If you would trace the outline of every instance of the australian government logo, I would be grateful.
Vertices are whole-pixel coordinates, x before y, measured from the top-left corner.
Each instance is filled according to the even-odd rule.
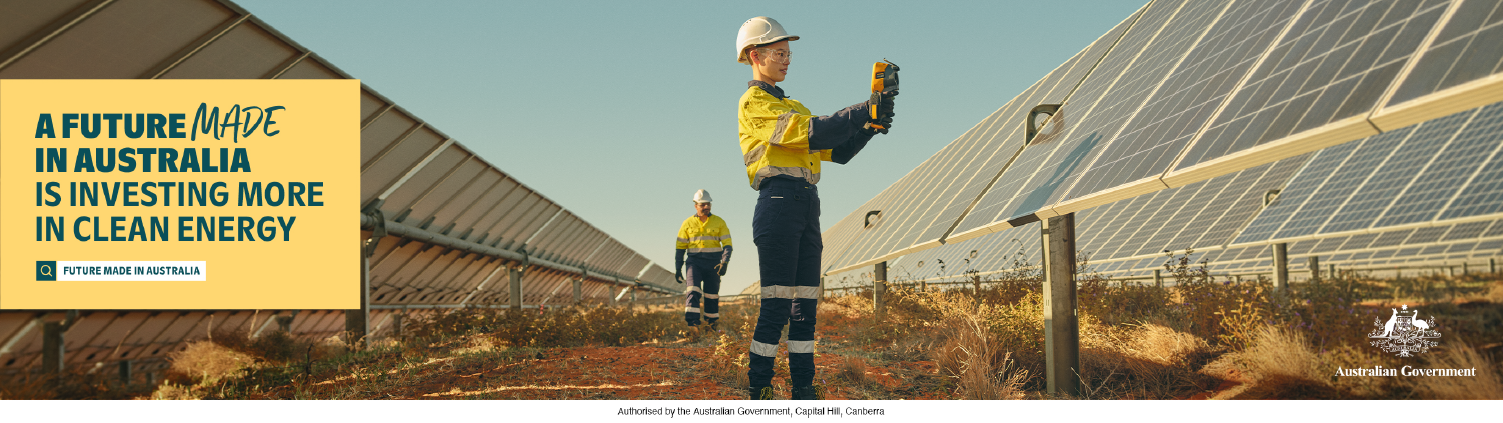
[[[1417,308],[1412,310],[1406,305],[1402,305],[1400,309],[1391,309],[1392,313],[1386,322],[1376,317],[1374,323],[1375,329],[1368,335],[1372,345],[1400,357],[1413,357],[1417,354],[1429,353],[1430,348],[1439,345],[1437,340],[1441,337],[1433,316],[1428,320],[1421,319]],[[1415,368],[1409,364],[1398,368],[1386,368],[1382,365],[1369,368],[1344,368],[1338,367],[1335,376],[1361,376],[1374,377],[1415,376],[1451,376],[1476,377],[1476,368],[1455,369],[1445,368]]]
[[[1375,330],[1367,336],[1372,339],[1371,344],[1389,353],[1394,353],[1399,357],[1411,357],[1415,355],[1428,352],[1430,348],[1438,345],[1437,339],[1442,336],[1436,327],[1433,315],[1429,320],[1420,320],[1418,309],[1410,310],[1407,305],[1402,305],[1402,310],[1394,309],[1389,319],[1385,322],[1375,317],[1374,322]]]

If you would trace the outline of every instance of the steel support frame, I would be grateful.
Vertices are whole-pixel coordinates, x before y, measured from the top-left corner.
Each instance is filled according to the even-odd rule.
[[[428,243],[467,252],[519,262],[523,261],[525,256],[517,252],[466,241],[388,220],[383,220],[383,228],[388,234],[420,242]],[[580,274],[587,271],[583,268],[567,265],[535,257],[527,258],[530,265],[571,273]],[[593,270],[588,270],[590,276],[618,286],[639,286],[637,281]],[[368,214],[361,214],[361,225],[362,229],[375,229],[379,217]],[[641,284],[643,288],[666,294],[677,294],[677,290],[650,284]]]

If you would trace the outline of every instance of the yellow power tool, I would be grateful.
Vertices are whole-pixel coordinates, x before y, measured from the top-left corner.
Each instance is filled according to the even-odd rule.
[[[873,68],[871,82],[871,88],[873,95],[873,104],[879,104],[882,97],[898,89],[899,82],[898,75],[899,67],[895,64],[885,59],[883,62],[874,63]],[[879,119],[877,107],[870,107],[870,118],[874,120]],[[871,126],[878,129],[885,129],[885,127],[874,123]]]

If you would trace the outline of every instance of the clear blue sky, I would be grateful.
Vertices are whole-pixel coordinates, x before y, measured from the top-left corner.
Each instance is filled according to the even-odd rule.
[[[741,23],[754,16],[771,16],[802,39],[791,44],[796,54],[787,80],[779,85],[818,114],[828,114],[867,98],[871,64],[886,58],[902,66],[902,88],[892,134],[879,136],[847,166],[825,166],[820,185],[825,229],[833,225],[1142,6],[1146,1],[785,2],[781,1],[731,2],[451,2],[234,0],[250,12],[476,152],[520,180],[666,268],[672,268],[674,234],[683,219],[693,214],[690,198],[696,189],[708,189],[715,199],[714,212],[728,221],[738,248],[720,292],[734,295],[758,279],[750,223],[756,193],[748,185],[737,141],[735,103],[751,78],[750,67],[735,62],[735,35]]]

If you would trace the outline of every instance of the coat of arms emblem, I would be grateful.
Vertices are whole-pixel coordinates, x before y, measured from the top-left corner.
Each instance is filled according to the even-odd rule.
[[[1433,316],[1428,320],[1421,320],[1418,316],[1418,310],[1409,310],[1407,305],[1402,305],[1401,309],[1392,309],[1391,317],[1385,322],[1375,317],[1374,322],[1375,329],[1368,337],[1374,340],[1370,343],[1386,352],[1393,353],[1400,357],[1411,357],[1415,354],[1428,352],[1429,348],[1439,344],[1431,339],[1438,339],[1441,335],[1438,331],[1433,329],[1436,325]]]

